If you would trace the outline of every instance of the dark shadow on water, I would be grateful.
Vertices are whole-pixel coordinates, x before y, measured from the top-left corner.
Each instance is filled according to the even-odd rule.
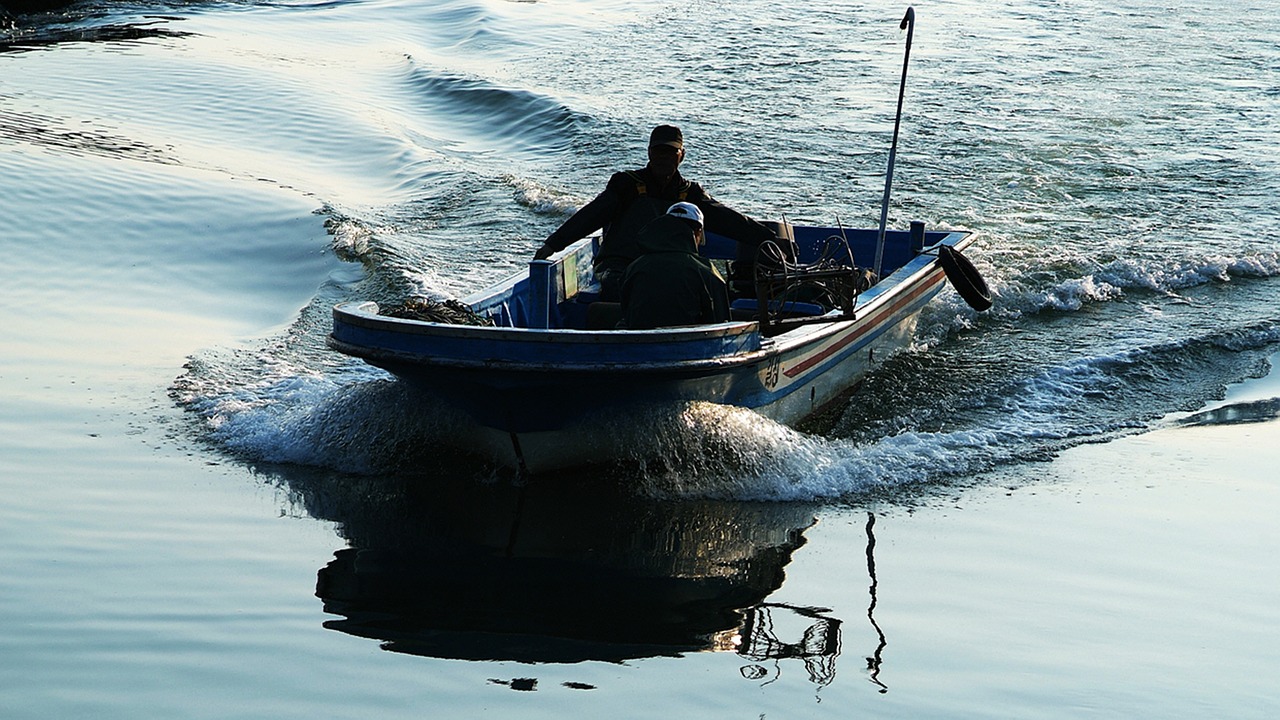
[[[814,683],[827,684],[834,678],[841,623],[822,610],[764,603],[784,582],[784,569],[814,521],[813,508],[798,504],[703,501],[660,502],[634,497],[603,481],[580,477],[562,481],[539,478],[526,484],[454,482],[418,477],[364,478],[290,471],[284,483],[297,505],[316,518],[333,521],[348,544],[318,574],[316,594],[333,618],[324,627],[379,641],[386,650],[434,658],[541,663],[624,660],[710,650],[735,652],[749,661],[802,659]]]
[[[165,16],[149,16],[127,22],[102,22],[109,11],[87,3],[29,0],[0,0],[0,53],[38,50],[69,43],[125,43],[158,38],[178,38],[187,36],[192,33],[172,29],[169,25],[182,18]]]

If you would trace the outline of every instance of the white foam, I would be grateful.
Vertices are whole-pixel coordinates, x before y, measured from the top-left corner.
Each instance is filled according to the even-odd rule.
[[[1120,258],[1098,266],[1086,273],[1047,284],[1040,279],[1020,280],[1012,278],[994,284],[993,293],[998,299],[995,314],[1019,314],[1046,311],[1077,311],[1091,304],[1124,300],[1129,292],[1139,290],[1174,296],[1188,289],[1216,282],[1229,282],[1236,278],[1280,277],[1280,252],[1266,252],[1241,256],[1215,255],[1171,261],[1155,261],[1148,259]],[[1032,273],[1044,272],[1038,269]]]
[[[576,211],[582,204],[581,199],[570,195],[558,192],[532,181],[510,175],[504,175],[501,179],[513,188],[516,201],[520,204],[540,214],[553,215],[569,215]]]
[[[1078,360],[1049,368],[1000,391],[994,403],[958,414],[951,429],[932,431],[907,428],[895,434],[860,443],[855,440],[808,435],[766,419],[750,410],[703,403],[690,404],[680,415],[664,418],[648,417],[638,423],[650,439],[636,454],[642,455],[641,490],[658,497],[698,497],[774,501],[810,501],[939,482],[988,470],[1002,463],[1043,455],[1069,444],[1119,429],[1100,419],[1088,427],[1078,423],[1070,411],[1091,395],[1104,391],[1116,381],[1113,367],[1138,362],[1135,352],[1122,352]]]
[[[410,394],[383,371],[357,363],[321,374],[261,355],[256,358],[261,364],[251,371],[259,378],[246,383],[229,369],[234,366],[221,357],[193,361],[190,372],[174,385],[179,402],[203,417],[211,440],[236,455],[255,462],[289,463],[330,468],[346,472],[367,473],[391,470],[410,458],[403,448],[416,442],[419,450],[448,435],[452,415]]]
[[[369,251],[369,241],[373,233],[363,224],[339,215],[331,208],[325,208],[332,217],[326,224],[332,235],[331,247],[337,257],[349,260],[356,260],[366,257]]]

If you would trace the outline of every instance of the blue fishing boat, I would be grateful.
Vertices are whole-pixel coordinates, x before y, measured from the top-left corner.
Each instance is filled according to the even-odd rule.
[[[910,342],[920,311],[942,291],[947,277],[973,307],[984,309],[991,304],[985,283],[960,251],[973,241],[968,231],[927,231],[916,222],[909,231],[854,230],[773,223],[780,244],[791,246],[775,262],[758,264],[758,297],[735,300],[731,321],[708,325],[633,330],[616,328],[617,306],[600,302],[592,263],[600,238],[590,237],[452,305],[464,318],[420,319],[383,314],[373,302],[347,302],[334,307],[329,347],[386,370],[446,403],[474,422],[474,445],[501,463],[535,472],[605,459],[615,450],[597,431],[602,420],[640,407],[700,401],[747,408],[783,424],[798,424],[854,386],[875,365]],[[731,260],[736,249],[733,241],[710,234],[702,254],[713,260]],[[879,257],[880,275],[861,268],[853,259]]]
[[[343,303],[334,308],[330,347],[384,369],[450,405],[476,425],[465,437],[498,461],[530,472],[602,460],[627,452],[628,444],[608,430],[611,417],[632,416],[639,407],[701,402],[747,408],[783,424],[799,424],[855,386],[878,363],[910,342],[919,314],[949,280],[967,304],[982,312],[992,305],[986,283],[960,251],[973,241],[969,231],[926,231],[923,223],[912,223],[909,230],[888,231],[886,226],[914,17],[909,7],[900,25],[907,38],[879,227],[859,230],[769,222],[776,238],[761,245],[754,260],[756,296],[734,300],[731,320],[714,324],[638,330],[619,329],[617,304],[601,302],[592,264],[601,244],[599,236],[585,238],[497,284],[453,304],[452,313],[383,314],[374,302]],[[709,232],[699,252],[711,261],[735,259],[737,243]]]

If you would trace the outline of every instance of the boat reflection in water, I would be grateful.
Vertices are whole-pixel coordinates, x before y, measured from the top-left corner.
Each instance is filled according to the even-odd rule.
[[[814,520],[811,510],[801,505],[703,501],[655,502],[595,487],[558,487],[538,480],[528,485],[404,483],[400,488],[336,488],[342,481],[289,483],[311,516],[339,522],[339,532],[350,544],[319,572],[316,592],[327,612],[340,617],[325,623],[326,628],[381,641],[385,650],[438,658],[546,663],[613,661],[705,651],[732,651],[753,662],[800,658],[814,681],[825,685],[833,679],[841,623],[817,610],[762,603],[784,581],[784,568]],[[779,637],[780,626],[797,626],[794,638]],[[751,664],[742,673],[748,678],[768,671]]]

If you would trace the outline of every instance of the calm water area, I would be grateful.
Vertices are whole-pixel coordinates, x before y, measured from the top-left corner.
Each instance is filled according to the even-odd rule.
[[[976,231],[970,256],[995,291],[995,308],[978,315],[948,290],[923,313],[913,347],[889,360],[819,424],[798,431],[738,409],[693,405],[633,423],[648,442],[625,462],[522,481],[457,449],[455,420],[381,372],[325,348],[331,306],[344,300],[461,296],[522,266],[549,232],[597,193],[612,170],[641,166],[648,129],[666,121],[683,127],[689,149],[683,171],[721,200],[757,218],[874,227],[879,215],[904,47],[903,5],[886,2],[397,0],[170,2],[90,0],[47,12],[0,16],[0,718],[1135,718],[1272,718],[1280,714],[1280,478],[1280,19],[1277,3],[1168,0],[943,0],[919,3],[888,222]]]

